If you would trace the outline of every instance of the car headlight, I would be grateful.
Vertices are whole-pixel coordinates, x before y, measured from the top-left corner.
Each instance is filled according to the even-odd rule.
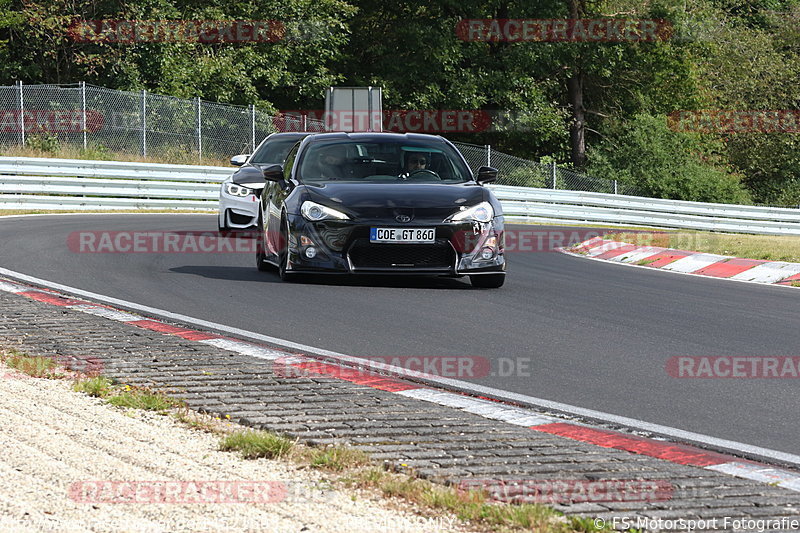
[[[462,210],[449,217],[446,221],[450,221],[455,222],[469,220],[469,221],[490,222],[494,217],[494,210],[489,202],[482,202],[474,206]]]
[[[245,197],[249,196],[253,192],[250,188],[243,187],[234,183],[228,183],[226,186],[226,190],[228,194],[232,196]]]
[[[349,216],[341,212],[323,205],[310,201],[305,201],[301,207],[301,214],[308,220],[313,222],[330,219],[345,220],[349,220]]]

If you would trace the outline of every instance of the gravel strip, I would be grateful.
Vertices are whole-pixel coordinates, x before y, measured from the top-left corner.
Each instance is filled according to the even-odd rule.
[[[468,412],[322,375],[293,375],[285,366],[219,347],[28,299],[21,295],[0,293],[0,344],[32,354],[99,362],[103,373],[124,383],[154,387],[184,400],[192,409],[229,417],[245,425],[273,431],[312,444],[348,443],[397,470],[411,472],[430,480],[449,484],[515,482],[536,486],[541,482],[626,480],[665,481],[671,488],[671,495],[646,501],[618,501],[613,498],[553,503],[552,507],[569,515],[609,518],[613,517],[683,519],[691,517],[772,518],[800,518],[800,492],[708,470],[585,443],[486,418]],[[114,459],[129,464],[124,451],[112,450]]]
[[[299,470],[291,463],[261,459],[253,461],[240,460],[236,454],[216,451],[220,437],[182,427],[170,417],[141,411],[117,409],[98,400],[70,390],[69,382],[31,378],[0,367],[0,447],[4,450],[0,462],[0,532],[58,532],[125,532],[318,531],[322,532],[381,531],[460,531],[443,520],[428,519],[390,508],[383,501],[370,499],[364,495],[331,490],[320,472]],[[252,488],[251,482],[279,482],[276,498],[276,503],[255,503],[243,493],[247,503],[215,503],[209,498],[195,497],[204,503],[146,503],[154,499],[144,492],[136,493],[136,503],[106,501],[127,499],[125,493],[88,492],[104,481],[137,482],[139,488],[156,487],[158,482],[214,482],[232,482],[228,487]],[[189,484],[170,483],[175,497],[182,502],[193,502]],[[81,494],[89,496],[95,502],[82,502]],[[79,482],[84,492],[75,490]]]

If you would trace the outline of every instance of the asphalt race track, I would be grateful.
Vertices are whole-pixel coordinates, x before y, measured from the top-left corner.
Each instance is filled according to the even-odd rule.
[[[475,380],[478,384],[791,453],[799,453],[800,425],[796,424],[800,390],[796,379],[678,379],[669,375],[664,367],[672,356],[800,356],[800,292],[792,289],[687,276],[603,263],[556,253],[515,252],[509,255],[509,277],[503,289],[474,290],[466,279],[325,277],[298,284],[281,283],[276,274],[257,272],[251,253],[78,253],[68,247],[68,236],[80,231],[214,231],[215,216],[119,214],[0,218],[0,266],[28,275],[149,306],[355,356],[476,356],[518,365],[512,375],[485,376]],[[539,231],[576,229],[525,226]]]

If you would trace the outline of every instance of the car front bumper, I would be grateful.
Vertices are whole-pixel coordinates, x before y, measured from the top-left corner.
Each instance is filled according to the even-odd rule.
[[[219,226],[228,229],[245,229],[257,226],[259,209],[259,197],[255,194],[251,194],[245,197],[235,196],[228,194],[225,188],[226,183],[223,183],[220,191],[219,210]]]
[[[286,271],[314,273],[389,274],[415,274],[457,276],[471,274],[504,273],[506,266],[503,241],[503,217],[496,217],[491,223],[443,223],[439,221],[418,220],[406,225],[392,224],[385,221],[337,221],[309,222],[300,215],[289,215],[288,263]],[[436,228],[435,243],[429,244],[370,243],[369,237],[371,227],[393,227]],[[314,249],[314,257],[309,257],[309,247]]]

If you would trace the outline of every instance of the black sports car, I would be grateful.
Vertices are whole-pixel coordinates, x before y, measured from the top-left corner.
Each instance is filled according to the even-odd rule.
[[[291,148],[284,165],[274,165],[263,169],[263,174],[251,178],[268,180],[260,202],[261,237],[257,253],[257,267],[261,270],[277,267],[281,278],[286,280],[299,273],[361,273],[422,274],[460,277],[467,274],[475,287],[496,288],[503,285],[506,269],[503,246],[503,218],[500,204],[489,189],[481,185],[496,179],[497,170],[482,166],[475,177],[458,150],[447,140],[433,135],[381,133],[325,133],[310,135]]]

